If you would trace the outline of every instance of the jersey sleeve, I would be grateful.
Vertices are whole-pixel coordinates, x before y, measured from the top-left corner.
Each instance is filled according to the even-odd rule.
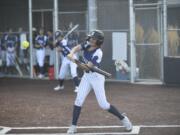
[[[103,54],[101,50],[99,48],[94,54],[91,60],[92,63],[96,66],[98,66],[100,63],[102,59]]]
[[[63,39],[61,42],[63,46],[66,46],[67,44],[67,40]]]

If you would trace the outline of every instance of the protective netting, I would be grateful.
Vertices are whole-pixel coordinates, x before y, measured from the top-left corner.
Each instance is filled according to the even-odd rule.
[[[102,68],[113,74],[113,78],[115,79],[128,80],[129,78],[129,73],[122,70],[118,70],[117,66],[115,66],[115,61],[117,60],[113,60],[112,47],[113,45],[112,36],[114,32],[123,32],[127,34],[127,43],[129,42],[129,5],[127,0],[110,0],[112,1],[106,0],[98,0],[97,3],[97,16],[98,28],[104,31],[105,35],[105,40],[104,44],[102,48],[104,52],[104,55],[102,63]],[[127,57],[126,61],[128,65],[130,64],[129,59],[129,57],[130,53],[128,43],[127,45],[126,43],[127,49]],[[120,47],[118,53],[122,53]]]
[[[162,0],[134,0],[135,7],[140,9],[135,9],[135,15],[136,45],[136,70],[137,76],[141,79],[156,79],[160,78],[160,74],[161,64],[162,59],[160,43],[162,43],[163,32],[162,21],[161,23],[162,15]],[[130,63],[130,57],[129,34],[130,36],[129,27],[129,22],[132,20],[129,20],[129,0],[96,0],[97,8],[97,27],[102,30],[105,34],[105,41],[102,47],[104,54],[102,64],[102,68],[109,72],[113,74],[113,78],[118,79],[129,79],[129,73],[125,73],[124,71],[116,71],[117,67],[115,65],[115,60],[113,60],[113,35],[115,32],[120,33],[127,33],[127,51],[127,57],[126,61],[129,67]],[[78,29],[75,32],[78,38],[78,42],[81,43],[85,38],[88,31],[89,24],[88,11],[88,0],[58,0],[58,22],[59,20],[58,28],[62,30],[66,34],[69,29],[78,23],[79,25]],[[29,29],[28,10],[28,1],[22,0],[0,0],[0,13],[1,19],[0,23],[1,41],[4,34],[7,33],[9,28],[12,29],[14,34],[18,36],[20,35],[19,28],[23,28],[23,32],[25,32],[28,40]],[[32,0],[33,40],[34,44],[35,35],[42,26],[46,31],[53,30],[54,21],[53,18],[54,15],[53,12],[54,5],[53,0]],[[169,5],[167,14],[168,28],[168,56],[180,56],[180,15],[178,14],[180,11],[180,5],[173,3],[175,5]],[[33,48],[33,52],[29,52],[29,48],[25,55],[25,61],[28,65],[27,67],[21,67],[22,69],[23,75],[29,75],[29,69],[27,70],[25,69],[30,65],[29,54],[35,56],[34,50]],[[5,69],[2,70],[3,64],[6,65],[4,52],[1,51],[1,59],[0,63],[1,67],[1,72],[6,73]],[[21,64],[21,53],[20,45],[17,44],[16,55]],[[47,49],[45,62],[48,67],[49,55],[49,49]],[[15,73],[12,75],[18,75],[19,77],[19,72],[15,69]],[[33,56],[33,65],[36,65],[36,60]],[[121,48],[118,53],[122,53]],[[144,3],[147,6],[143,6]],[[46,76],[47,74],[47,68],[46,71]]]
[[[178,7],[169,7],[168,10],[168,55],[171,56],[180,56],[180,14],[176,14],[180,12],[180,8]]]
[[[136,67],[139,73],[139,78],[142,79],[159,79],[160,77],[161,72],[160,67],[161,63],[160,58],[161,49],[160,51],[161,36],[161,28],[159,24],[160,24],[160,15],[158,11],[158,9],[154,8],[140,10],[140,8],[137,8],[135,14],[136,12],[136,26],[135,24],[136,31],[135,36],[136,34]]]

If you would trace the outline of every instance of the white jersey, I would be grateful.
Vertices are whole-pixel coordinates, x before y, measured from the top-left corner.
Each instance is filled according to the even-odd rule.
[[[87,63],[88,61],[92,62],[94,66],[99,67],[100,65],[100,63],[102,59],[103,53],[101,49],[102,48],[98,48],[94,50],[90,51],[88,51],[88,48],[91,46],[88,44],[83,44],[81,45],[83,52],[84,50],[83,56],[84,62]]]
[[[64,57],[65,57],[69,54],[71,50],[69,46],[68,48],[67,41],[66,39],[61,40],[63,41],[59,41],[55,44],[58,44],[56,45],[62,48],[62,51],[61,51]]]

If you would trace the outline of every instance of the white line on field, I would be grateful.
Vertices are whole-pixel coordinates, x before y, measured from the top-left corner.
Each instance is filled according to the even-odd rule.
[[[133,130],[130,132],[114,132],[98,133],[79,133],[75,135],[106,135],[110,134],[115,135],[138,135],[140,131],[140,127],[138,126],[133,126]],[[76,127],[79,129],[99,129],[114,128],[121,128],[124,126],[82,126],[80,127]],[[20,127],[22,128],[18,127],[14,127],[10,129],[24,129],[28,130],[26,129],[32,129],[30,130],[35,129],[66,129],[70,127]],[[30,135],[43,135],[41,134],[46,135],[57,135],[57,133],[53,134],[55,133],[51,134],[42,133],[40,134],[27,134]],[[58,133],[58,135],[65,135],[65,133]],[[10,135],[18,135],[16,134],[7,134]],[[21,135],[23,135],[22,133]]]
[[[180,125],[135,125],[137,126],[133,126],[133,130],[130,132],[120,132],[116,133],[118,132],[106,133],[79,133],[75,135],[104,135],[111,134],[118,135],[116,134],[123,135],[138,135],[140,131],[140,128],[174,128],[172,127],[176,128],[180,128]],[[15,129],[20,130],[24,130],[22,129],[26,130],[41,129],[67,129],[70,127],[50,127],[52,126],[44,127],[1,127],[0,125],[1,130],[0,131],[0,135],[3,134],[4,134],[11,130]],[[81,129],[104,129],[117,128],[121,128],[124,126],[119,126],[113,125],[115,126],[80,126],[76,128]],[[20,134],[23,135],[43,135],[41,134],[46,135],[67,135],[64,133],[52,133],[54,134],[50,133],[48,134],[46,133],[33,134],[29,133],[31,134]],[[19,135],[17,134],[8,134],[11,135]]]
[[[12,129],[67,129],[70,127],[57,127],[53,126],[55,127],[47,126],[49,127],[9,127]],[[79,126],[76,128],[81,129],[90,129],[97,128],[95,129],[108,128],[121,128],[124,126],[119,126],[115,125],[113,126]],[[180,125],[137,125],[133,127],[148,127],[146,128],[150,127],[148,128],[153,127],[155,128],[159,128],[163,127],[161,128],[166,127],[180,127]]]
[[[0,127],[0,134],[4,134],[10,131],[12,129],[8,127]]]
[[[165,127],[169,128],[174,127],[175,128],[180,127],[180,125],[138,125],[139,127],[146,128],[152,128],[150,127],[155,128],[167,128]]]
[[[140,127],[136,126],[133,126],[133,130],[130,132],[113,132],[99,133],[76,133],[76,135],[110,135],[108,134],[115,135],[138,135],[140,131]],[[42,133],[40,134],[27,134],[30,135],[43,135],[41,134],[46,135],[68,135],[64,133],[52,133],[54,134],[50,133],[51,134],[44,133],[46,134]],[[10,135],[18,135],[16,134],[7,134]],[[28,135],[26,134],[20,134],[23,135]]]
[[[121,128],[124,126],[77,126],[78,129],[94,129],[95,127],[95,129],[110,128]],[[67,129],[70,127],[10,127],[13,129]]]
[[[126,133],[120,132],[122,133],[116,132],[118,133],[112,132],[114,133],[110,132],[108,133],[77,133],[74,135],[137,135],[139,134]],[[42,134],[18,134],[21,135],[67,135],[66,133],[60,134],[62,133],[56,133],[50,134],[52,133],[48,134],[40,133]],[[19,135],[17,134],[7,134],[10,135]]]

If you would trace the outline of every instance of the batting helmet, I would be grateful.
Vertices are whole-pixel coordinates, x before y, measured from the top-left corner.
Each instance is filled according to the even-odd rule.
[[[95,30],[91,32],[88,36],[90,38],[92,38],[96,40],[97,41],[96,44],[98,45],[102,45],[104,41],[104,33],[100,30]]]
[[[63,32],[60,30],[59,30],[55,32],[55,37],[56,39],[61,36],[62,38],[63,36]]]

